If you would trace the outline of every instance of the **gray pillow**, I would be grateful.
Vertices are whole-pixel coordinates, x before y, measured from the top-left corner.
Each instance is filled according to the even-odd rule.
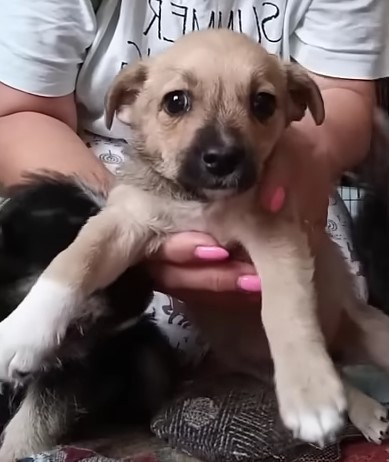
[[[276,398],[272,382],[267,380],[260,382],[244,377],[230,376],[217,380],[208,378],[191,384],[172,402],[161,411],[152,422],[152,431],[159,437],[167,441],[170,446],[207,462],[240,462],[244,461],[285,462],[334,462],[340,460],[340,452],[339,443],[343,437],[361,436],[350,424],[337,441],[322,449],[294,440],[291,435],[283,426],[278,413]]]

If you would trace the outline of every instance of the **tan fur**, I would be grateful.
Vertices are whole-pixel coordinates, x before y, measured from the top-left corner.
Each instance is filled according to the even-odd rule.
[[[37,390],[32,386],[28,391],[23,403],[5,429],[3,435],[3,442],[0,451],[0,462],[13,462],[24,457],[46,451],[52,447],[53,441],[67,429],[67,420],[72,410],[72,403],[65,402],[62,400],[56,400],[56,396],[42,396],[41,390]]]
[[[238,129],[250,145],[255,145],[259,153],[258,164],[260,168],[272,151],[286,125],[293,120],[301,119],[308,105],[318,125],[324,120],[324,109],[320,93],[316,85],[299,66],[292,64],[281,66],[280,61],[243,35],[237,35],[231,41],[229,32],[223,30],[218,33],[204,32],[197,34],[195,41],[192,34],[183,38],[162,54],[145,61],[138,62],[124,69],[117,77],[107,97],[107,122],[110,127],[115,110],[119,120],[130,125],[137,133],[136,142],[143,142],[142,149],[166,178],[174,179],[181,160],[179,153],[189,146],[194,136],[205,120],[213,120],[217,123]],[[275,115],[264,125],[257,124],[248,116],[247,92],[268,91],[278,96],[278,107]],[[159,109],[162,96],[176,89],[191,90],[194,101],[192,110],[184,118],[174,119]],[[212,53],[207,53],[207,47],[212,47]],[[141,98],[136,98],[137,93],[141,93]]]
[[[245,36],[224,30],[193,33],[183,38],[161,55],[133,64],[118,75],[107,97],[107,124],[111,126],[115,111],[121,121],[131,126],[133,144],[138,156],[132,155],[109,195],[107,206],[86,224],[73,244],[56,258],[42,275],[41,281],[53,281],[68,291],[69,296],[52,323],[55,339],[77,315],[77,300],[111,283],[128,267],[154,252],[169,234],[187,230],[209,232],[224,246],[239,242],[246,250],[263,280],[262,309],[247,315],[238,309],[225,315],[222,309],[190,311],[193,318],[210,342],[218,358],[230,368],[255,375],[264,345],[268,344],[274,364],[276,389],[282,420],[297,436],[308,441],[321,443],[340,428],[347,405],[347,397],[351,396],[353,415],[361,394],[347,392],[328,353],[320,322],[324,325],[329,312],[339,317],[339,329],[357,331],[355,350],[362,349],[377,363],[389,370],[388,361],[381,358],[381,349],[389,347],[389,321],[357,299],[347,267],[336,245],[326,237],[315,261],[311,255],[306,237],[301,229],[294,204],[288,203],[283,213],[273,216],[266,215],[259,207],[257,186],[241,194],[217,195],[211,192],[206,201],[188,197],[181,191],[177,176],[188,148],[205,121],[212,121],[222,127],[234,127],[255,153],[258,182],[264,163],[272,153],[284,129],[292,120],[300,120],[308,107],[318,125],[324,120],[324,109],[319,89],[310,77],[296,64],[285,64]],[[277,98],[277,110],[263,124],[253,119],[248,108],[249,95],[259,91],[272,92]],[[182,117],[172,118],[160,106],[165,94],[177,89],[189,91],[193,97],[192,109]],[[375,344],[373,325],[382,331],[381,346]],[[336,332],[331,332],[342,354],[343,344]],[[40,345],[43,354],[55,345]],[[23,303],[26,308],[30,300],[28,295]],[[54,299],[50,310],[58,304]]]
[[[288,426],[296,425],[288,421],[288,413],[295,412],[307,402],[309,406],[329,406],[341,414],[346,404],[341,382],[327,353],[315,310],[316,296],[313,284],[314,264],[304,236],[296,223],[287,221],[283,217],[271,218],[263,215],[256,204],[257,191],[215,202],[207,206],[200,203],[147,196],[134,185],[133,171],[127,168],[119,178],[122,184],[112,191],[108,207],[84,228],[72,246],[53,262],[47,273],[50,278],[61,279],[86,294],[111,282],[128,265],[137,262],[132,253],[144,255],[155,249],[169,232],[184,230],[208,231],[223,244],[239,241],[248,252],[261,276],[263,286],[262,319],[275,365],[275,375],[281,414]],[[165,179],[175,181],[182,161],[181,154],[193,141],[194,136],[206,120],[214,120],[222,126],[236,127],[249,145],[255,146],[258,175],[284,129],[293,120],[300,120],[308,105],[317,123],[323,122],[324,108],[318,88],[301,68],[292,64],[285,65],[245,36],[220,31],[200,33],[183,38],[162,55],[135,64],[119,74],[107,98],[107,120],[110,125],[115,111],[121,121],[130,125],[136,133],[135,142],[155,171]],[[247,106],[248,95],[254,91],[268,91],[277,96],[277,111],[265,124],[259,124],[250,117]],[[186,89],[193,95],[193,109],[184,117],[176,119],[159,110],[162,96],[176,89]],[[232,351],[227,357],[235,366],[242,363]],[[111,248],[104,249],[105,266],[101,266],[102,241]],[[223,351],[228,336],[222,336],[218,350]],[[197,320],[206,334],[208,321]],[[317,380],[317,385],[309,387],[311,380]],[[106,234],[113,227],[116,234]],[[295,368],[297,359],[303,367]],[[149,235],[154,226],[155,238]],[[71,276],[67,270],[70,266],[73,270]],[[258,330],[261,323],[258,310]],[[215,332],[210,332],[211,343]]]

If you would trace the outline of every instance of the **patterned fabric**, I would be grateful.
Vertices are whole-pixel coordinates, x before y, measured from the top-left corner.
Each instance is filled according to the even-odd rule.
[[[357,441],[358,442],[347,443],[342,445],[342,454],[340,458],[337,451],[331,452],[327,452],[328,456],[325,462],[389,462],[389,444],[378,446],[369,443]],[[89,450],[72,447],[65,447],[43,455],[22,459],[22,462],[119,462],[119,459],[112,459],[103,457]],[[130,462],[196,462],[196,459],[178,455],[165,450],[158,453],[151,452],[149,453],[143,453],[121,459],[121,461]],[[309,459],[299,458],[294,462],[319,462],[324,459]],[[281,458],[279,462],[283,462]]]
[[[242,462],[246,461],[271,462],[333,462],[341,460],[340,441],[346,438],[359,437],[359,432],[349,424],[335,443],[329,445],[322,449],[293,439],[280,420],[274,388],[269,374],[268,379],[260,382],[243,377],[235,377],[198,381],[157,415],[152,424],[152,430],[174,448],[208,462]]]
[[[114,460],[99,455],[90,450],[74,447],[63,447],[63,448],[49,452],[36,455],[37,456],[21,459],[22,462],[95,462],[108,462]],[[146,453],[144,454],[140,454],[124,459],[128,462],[163,462],[156,454],[150,453]]]
[[[67,446],[55,450],[19,460],[22,462],[119,462],[119,459],[105,457],[91,450],[77,447]],[[141,452],[133,455],[126,456],[120,459],[121,461],[130,462],[196,462],[196,459],[190,458],[182,454],[179,454],[167,448],[161,450]]]
[[[322,449],[293,440],[282,424],[278,415],[276,399],[270,375],[264,374],[264,381],[260,382],[237,376],[224,377],[220,380],[205,378],[195,384],[189,383],[184,391],[153,420],[152,429],[160,439],[145,431],[136,432],[128,431],[117,435],[62,448],[27,458],[23,458],[21,462],[115,462],[121,460],[128,462],[296,462],[389,462],[389,445],[378,446],[364,442],[357,431],[350,424],[337,441]]]
[[[366,443],[357,430],[349,424],[337,440],[323,449],[294,440],[283,426],[279,417],[274,387],[270,370],[262,370],[263,381],[259,382],[240,376],[207,376],[200,374],[200,378],[196,378],[196,382],[186,382],[177,397],[156,416],[151,425],[152,434],[146,429],[123,429],[105,432],[102,436],[89,440],[78,441],[59,449],[23,459],[22,462],[112,462],[123,460],[131,462],[311,462],[389,462],[389,444],[380,447]]]
[[[351,235],[352,217],[345,203],[339,193],[337,193],[330,198],[327,221],[327,231],[331,238],[340,248],[348,265],[351,272],[354,276],[355,286],[358,291],[361,298],[365,300],[367,299],[367,287],[365,279],[363,275],[362,267],[356,256],[353,245]]]

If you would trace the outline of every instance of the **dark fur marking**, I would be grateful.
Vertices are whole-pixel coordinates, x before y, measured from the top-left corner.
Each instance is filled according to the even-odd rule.
[[[242,141],[241,136],[233,130],[229,130],[224,137],[216,127],[216,123],[211,123],[206,125],[199,131],[191,146],[183,156],[183,162],[179,177],[179,181],[186,188],[193,190],[199,190],[203,189],[214,190],[222,190],[231,189],[242,192],[252,187],[257,179],[255,164],[252,155]],[[203,158],[208,154],[212,154],[221,160],[222,165],[214,171],[207,168]],[[233,158],[233,164],[229,161]]]

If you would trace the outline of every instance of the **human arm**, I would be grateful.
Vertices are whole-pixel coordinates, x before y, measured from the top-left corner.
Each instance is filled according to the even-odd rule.
[[[40,97],[25,93],[0,84],[0,183],[3,190],[20,182],[26,171],[34,172],[44,169],[50,170],[65,174],[76,173],[86,180],[104,188],[110,179],[111,175],[101,162],[95,157],[76,134],[75,129],[77,121],[73,94],[56,98]]]
[[[89,0],[77,0],[63,4],[60,9],[55,3],[44,0],[38,0],[33,3],[22,0],[14,0],[2,14],[0,20],[0,58],[4,64],[0,69],[0,183],[3,189],[20,181],[24,172],[39,170],[43,168],[64,173],[77,173],[89,180],[104,184],[109,181],[110,175],[103,166],[91,153],[76,134],[77,118],[74,91],[78,68],[83,59],[86,49],[93,39],[94,33],[93,17]],[[36,30],[41,30],[45,35],[40,35]]]
[[[283,205],[283,200],[289,192],[297,196],[302,223],[309,224],[306,228],[314,248],[326,224],[329,195],[343,172],[354,168],[365,158],[369,151],[375,94],[373,81],[345,80],[313,75],[321,89],[326,111],[326,117],[322,126],[316,126],[308,113],[302,121],[293,124],[286,133],[279,147],[280,156],[275,156],[269,165],[262,191],[261,200],[264,208],[277,213]],[[282,151],[288,149],[288,161],[286,163]],[[278,194],[281,200],[274,200]]]
[[[304,144],[302,156],[315,163],[320,171],[328,174],[331,180],[337,180],[342,173],[355,167],[368,154],[372,124],[372,112],[375,101],[374,80],[389,75],[389,49],[386,45],[389,35],[385,20],[389,13],[389,3],[377,0],[348,0],[341,2],[334,0],[313,0],[309,7],[299,19],[295,29],[289,40],[290,57],[309,70],[321,88],[326,110],[326,116],[323,126],[315,127],[309,117],[294,125],[287,135],[298,143],[298,139]],[[263,202],[266,206],[278,187],[288,187],[286,175],[278,168],[271,168],[263,190]],[[309,186],[310,175],[305,175],[298,184]],[[308,215],[312,215],[314,203],[306,207],[302,204]],[[288,182],[293,183],[294,171]],[[308,217],[314,221],[315,217]]]
[[[355,168],[367,155],[370,144],[373,115],[373,110],[375,102],[375,81],[342,79],[323,76],[311,73],[321,90],[325,106],[326,117],[321,127],[314,124],[309,114],[300,122],[293,124],[293,128],[296,132],[306,134],[311,140],[313,147],[317,148],[317,155],[326,157],[326,162],[329,166],[330,178],[336,181],[343,172]]]

